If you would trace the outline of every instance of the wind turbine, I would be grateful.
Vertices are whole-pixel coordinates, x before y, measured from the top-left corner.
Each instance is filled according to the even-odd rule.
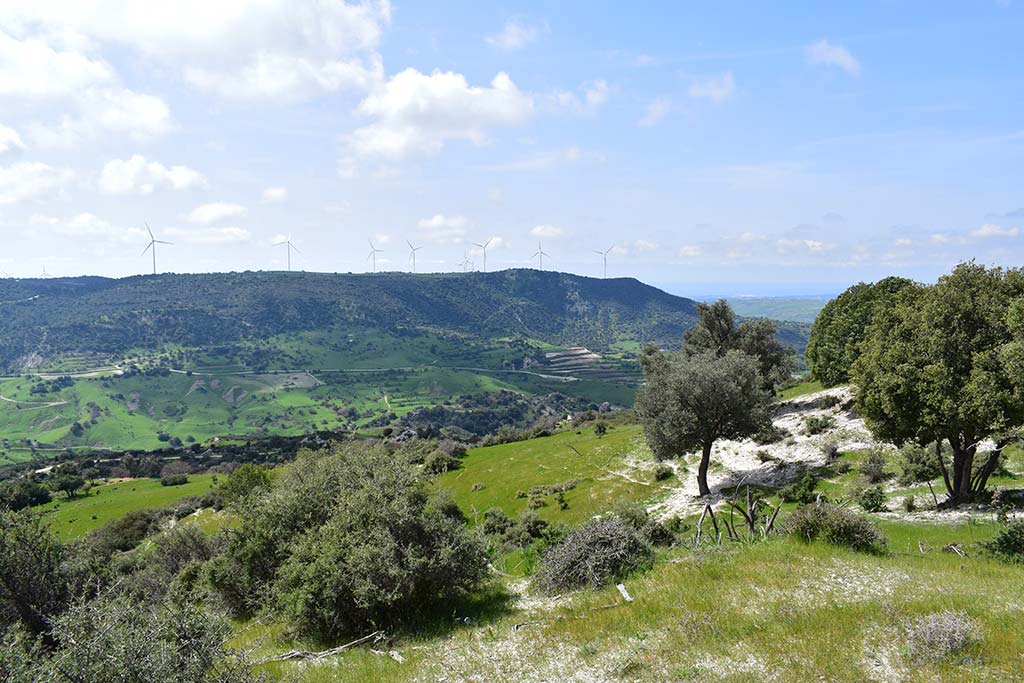
[[[473,246],[479,247],[483,253],[483,272],[487,272],[487,266],[486,262],[487,250],[488,245],[492,242],[493,238],[490,238],[482,244],[477,243],[473,243]]]
[[[538,250],[531,257],[531,261],[533,257],[534,258],[539,258],[539,269],[543,271],[543,260],[544,256],[550,256],[544,252],[539,241],[538,246]]]
[[[468,251],[464,251],[464,259],[458,264],[463,268],[463,272],[468,272],[468,270],[472,268],[473,263],[468,255]]]
[[[412,272],[415,273],[416,271],[416,252],[424,247],[420,246],[415,248],[412,243],[407,240],[407,243],[410,249],[410,258],[412,265]],[[372,242],[371,245],[372,248]]]
[[[384,250],[376,249],[371,240],[367,240],[371,248],[370,254],[368,255],[368,259],[372,259],[373,265],[373,272],[376,273],[376,254]]]
[[[148,251],[152,250],[153,275],[157,275],[156,260],[156,244],[172,245],[173,243],[156,239],[152,231],[148,225],[148,221],[144,223],[151,239],[147,246],[144,250],[141,255],[144,255]],[[44,268],[44,278],[45,276],[45,266]]]
[[[301,251],[297,249],[291,240],[291,235],[289,235],[287,239],[281,242],[275,244],[272,246],[286,246],[287,256],[287,269],[290,273],[291,269],[290,255],[293,248],[297,253],[301,254]]]
[[[46,279],[50,277],[50,276],[46,269],[45,264],[42,267],[41,279]]]
[[[602,252],[603,251],[591,250],[596,254],[602,257],[603,261],[603,278],[607,279],[607,257],[610,252],[614,249],[614,245],[606,250]]]

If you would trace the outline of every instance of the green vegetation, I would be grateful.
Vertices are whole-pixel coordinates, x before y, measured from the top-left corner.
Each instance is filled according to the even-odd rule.
[[[903,278],[890,277],[873,284],[860,283],[849,288],[826,305],[815,320],[808,340],[805,356],[812,377],[828,387],[849,382],[851,369],[860,352],[860,346],[876,312],[890,305],[898,293],[914,283]]]
[[[79,537],[131,512],[143,509],[165,507],[189,496],[200,495],[212,490],[212,475],[190,475],[188,483],[171,487],[162,486],[158,479],[132,479],[95,486],[87,493],[70,500],[56,500],[40,507],[54,531],[63,538]]]
[[[778,297],[744,297],[728,298],[727,301],[733,310],[740,316],[750,318],[764,318],[780,321],[792,321],[809,325],[813,323],[822,309],[829,301],[831,297],[819,296],[790,297],[780,296]]]

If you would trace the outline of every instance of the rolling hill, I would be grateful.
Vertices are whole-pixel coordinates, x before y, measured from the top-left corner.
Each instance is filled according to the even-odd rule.
[[[67,448],[146,449],[225,438],[246,438],[324,430],[373,429],[438,413],[478,434],[489,425],[524,422],[538,414],[555,414],[575,405],[606,402],[629,405],[639,378],[638,351],[645,342],[674,347],[696,319],[696,303],[630,279],[597,279],[537,270],[509,270],[491,273],[419,274],[342,274],[267,272],[144,276],[113,280],[93,277],[35,280],[0,280],[0,462],[39,458]],[[780,328],[780,338],[802,351],[807,329],[791,323]]]

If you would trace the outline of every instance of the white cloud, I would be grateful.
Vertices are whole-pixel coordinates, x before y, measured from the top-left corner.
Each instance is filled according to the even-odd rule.
[[[277,100],[292,100],[306,98],[325,91],[346,90],[366,90],[383,78],[383,66],[379,57],[367,60],[333,61],[322,63],[312,62],[305,58],[282,54],[259,54],[237,71],[227,72],[197,67],[186,67],[184,74],[185,80],[203,90],[214,92],[224,97],[238,99],[271,98]]]
[[[679,258],[694,258],[702,254],[702,248],[698,245],[683,245],[678,251]]]
[[[945,244],[950,241],[949,237],[943,234],[939,233],[934,233],[929,236],[929,241],[933,244]]]
[[[822,39],[805,47],[805,54],[809,62],[813,64],[818,64],[838,67],[853,76],[859,76],[861,72],[861,64],[849,51],[846,47]]]
[[[583,161],[604,162],[607,157],[602,153],[583,150],[575,146],[570,146],[563,149],[537,153],[522,159],[489,166],[494,170],[534,170],[556,166],[562,164],[570,164]]]
[[[542,98],[542,102],[549,108],[555,110],[567,110],[579,113],[592,113],[608,101],[611,89],[607,81],[598,79],[584,82],[579,85],[576,91],[558,90],[545,94]]]
[[[542,224],[541,225],[537,225],[530,230],[530,235],[539,238],[555,238],[562,237],[566,232],[560,227],[552,225]]]
[[[221,221],[227,218],[243,216],[247,213],[247,208],[238,204],[223,202],[215,202],[201,205],[192,210],[185,217],[188,222],[206,225]]]
[[[451,140],[464,140],[480,146],[486,142],[489,130],[496,127],[521,125],[532,116],[534,109],[533,97],[521,92],[507,74],[498,72],[489,87],[469,86],[463,74],[435,71],[429,75],[410,68],[394,76],[382,87],[364,99],[358,107],[360,114],[376,119],[372,124],[357,129],[344,138],[348,153],[338,167],[344,176],[356,172],[359,161],[368,159],[393,162],[412,154],[435,155]]]
[[[90,57],[75,49],[52,46],[46,37],[38,36],[16,37],[4,31],[0,23],[0,95],[37,98],[61,95],[73,95],[88,87],[113,81],[115,77],[113,69],[103,60]]]
[[[26,148],[18,133],[13,129],[0,124],[0,155],[4,155],[10,152],[17,151],[24,151]]]
[[[658,243],[648,240],[644,240],[643,239],[634,241],[633,247],[637,253],[644,253],[656,251],[659,247]]]
[[[25,200],[38,198],[58,190],[75,175],[71,170],[55,168],[40,162],[19,162],[5,167],[0,167],[0,205],[9,205]]]
[[[59,124],[51,125],[38,123],[30,124],[28,131],[34,143],[41,147],[73,147],[81,138],[92,138],[104,133],[122,133],[138,140],[151,136],[162,135],[174,129],[175,125],[168,106],[161,98],[124,89],[105,88],[85,91],[79,94],[78,101],[79,115],[75,117],[65,115]]]
[[[142,155],[135,155],[125,160],[115,159],[108,162],[100,172],[99,185],[101,191],[111,194],[133,193],[148,194],[159,188],[166,188],[176,190],[187,190],[205,186],[207,182],[205,177],[194,169],[180,165],[168,167],[158,162],[148,161]]]
[[[273,186],[265,188],[262,192],[261,197],[262,203],[274,203],[283,201],[288,198],[288,189],[283,186]]]
[[[695,81],[690,85],[688,92],[691,97],[700,98],[705,98],[717,103],[722,102],[731,97],[735,94],[736,87],[734,78],[732,72],[726,72],[720,75],[709,77]]]
[[[235,244],[250,241],[251,235],[248,230],[238,227],[231,226],[227,227],[181,228],[172,227],[165,230],[164,234],[170,238],[182,242],[191,244],[212,246],[230,244]]]
[[[30,223],[48,227],[50,232],[59,236],[73,240],[96,241],[123,244],[137,243],[142,245],[148,238],[148,234],[143,227],[117,227],[91,213],[84,212],[67,219],[61,219],[39,215],[33,215],[30,219]]]
[[[970,232],[971,237],[982,238],[987,238],[1000,237],[1009,238],[1016,237],[1020,234],[1020,230],[1016,227],[1005,227],[994,224],[985,224]]]
[[[524,24],[515,18],[511,18],[506,21],[501,32],[485,37],[485,42],[492,46],[509,50],[521,48],[537,39],[541,33],[537,27]]]
[[[184,79],[197,87],[228,97],[268,97],[288,99],[351,86],[364,87],[358,73],[375,74],[377,57],[376,51],[383,29],[390,21],[390,3],[386,0],[366,0],[359,2],[308,0],[237,0],[230,2],[210,2],[206,0],[182,0],[167,4],[121,1],[100,11],[94,3],[63,0],[7,0],[0,9],[0,26],[60,26],[90,37],[102,43],[128,47],[143,56],[181,70]]]
[[[417,224],[423,239],[439,244],[460,244],[465,240],[467,221],[464,216],[446,216],[442,214],[437,214],[431,217],[419,220]]]
[[[805,250],[811,253],[820,253],[832,249],[835,245],[812,239],[798,239],[782,238],[777,241],[777,245],[779,253],[787,253],[796,250]]]
[[[913,245],[913,240],[908,238],[897,238],[894,243],[896,247],[908,247]]]
[[[671,110],[672,106],[671,102],[668,98],[660,97],[649,103],[643,117],[638,121],[638,125],[645,127],[654,126],[664,118]]]

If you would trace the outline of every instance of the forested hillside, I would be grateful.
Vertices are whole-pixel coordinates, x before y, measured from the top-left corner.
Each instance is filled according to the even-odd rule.
[[[386,328],[421,327],[489,337],[525,337],[556,344],[578,344],[601,350],[623,340],[677,345],[681,331],[693,324],[696,304],[627,278],[603,280],[535,270],[509,270],[492,273],[407,274],[393,273],[370,275],[268,272],[143,276],[116,280],[93,278],[0,281],[0,370],[14,373],[62,354],[123,353],[133,349],[153,349],[168,344],[198,346],[263,338],[278,334],[351,324],[354,328],[369,325]]]

